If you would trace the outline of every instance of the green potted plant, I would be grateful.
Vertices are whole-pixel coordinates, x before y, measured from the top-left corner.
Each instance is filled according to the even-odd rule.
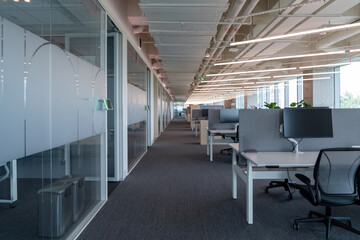
[[[311,107],[311,105],[304,102],[304,100],[302,100],[298,102],[292,102],[290,105],[290,107],[295,107],[299,108],[304,107]]]
[[[272,102],[270,103],[264,102],[264,106],[270,109],[280,109],[279,105],[278,107],[276,102]]]

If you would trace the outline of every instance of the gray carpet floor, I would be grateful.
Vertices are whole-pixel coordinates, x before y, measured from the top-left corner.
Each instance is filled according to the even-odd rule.
[[[263,191],[269,181],[259,180],[254,180],[254,225],[248,225],[246,221],[245,194],[245,186],[239,179],[238,190],[238,199],[233,201],[231,190],[231,156],[219,154],[221,146],[215,146],[214,162],[210,162],[206,152],[206,146],[201,146],[188,124],[180,119],[175,119],[153,145],[128,177],[116,187],[105,205],[79,237],[80,240],[103,239],[214,239],[257,239],[266,240],[325,239],[325,226],[321,224],[308,224],[300,225],[300,230],[292,230],[293,219],[305,217],[310,209],[324,211],[321,207],[315,207],[308,203],[297,191],[294,195],[294,199],[290,201],[286,192],[280,189],[274,189],[268,194]],[[348,206],[334,209],[332,214],[352,217],[354,227],[360,228],[360,206]],[[359,236],[334,226],[331,231],[331,239],[360,239]]]

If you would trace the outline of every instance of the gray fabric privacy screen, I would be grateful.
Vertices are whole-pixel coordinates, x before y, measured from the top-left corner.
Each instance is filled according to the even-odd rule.
[[[293,147],[291,143],[283,137],[279,130],[280,125],[282,122],[282,109],[241,109],[239,112],[239,146],[240,151],[250,151],[254,150],[259,151],[292,151]],[[299,151],[318,151],[323,148],[360,146],[360,109],[332,109],[333,129],[333,138],[304,138],[299,144]]]

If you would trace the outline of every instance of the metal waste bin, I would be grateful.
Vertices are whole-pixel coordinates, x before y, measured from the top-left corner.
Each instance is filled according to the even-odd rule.
[[[72,190],[73,192],[72,196],[73,198],[73,221],[76,222],[82,213],[83,213],[85,205],[85,179],[83,176],[67,175],[57,180],[57,182],[71,183],[73,186]]]
[[[61,237],[69,228],[72,224],[72,216],[73,206],[72,194],[73,192],[71,183],[60,183],[53,183],[52,185],[48,185],[38,191],[39,203],[39,235],[43,237]]]

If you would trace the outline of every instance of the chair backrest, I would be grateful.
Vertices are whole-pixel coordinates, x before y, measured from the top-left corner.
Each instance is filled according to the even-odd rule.
[[[315,185],[317,190],[326,195],[357,195],[357,180],[359,172],[360,158],[360,148],[328,148],[320,150],[320,152],[315,166],[314,173]]]

